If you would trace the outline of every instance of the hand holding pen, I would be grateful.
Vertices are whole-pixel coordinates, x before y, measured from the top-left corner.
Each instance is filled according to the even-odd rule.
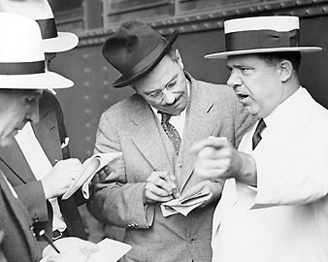
[[[176,180],[174,176],[170,174],[166,171],[156,171],[152,172],[146,181],[143,194],[144,198],[144,204],[152,204],[158,202],[163,203],[161,202],[166,202],[174,198],[179,198],[179,193],[178,188],[176,184]]]

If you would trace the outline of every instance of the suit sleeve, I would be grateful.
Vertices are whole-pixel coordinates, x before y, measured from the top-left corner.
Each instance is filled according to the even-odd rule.
[[[145,182],[129,183],[125,169],[124,152],[122,158],[111,166],[112,172],[103,183],[97,184],[94,188],[94,192],[88,204],[89,211],[99,220],[121,227],[128,228],[132,226],[140,228],[148,228],[152,222],[154,210],[153,206],[146,207],[143,203],[143,191]],[[110,119],[104,113],[100,120],[99,126],[97,131],[97,135],[95,149],[95,153],[112,152],[122,152],[120,135],[115,128],[115,123],[111,123]]]

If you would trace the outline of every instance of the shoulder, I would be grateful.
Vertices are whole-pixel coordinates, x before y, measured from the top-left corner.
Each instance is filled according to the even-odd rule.
[[[214,102],[234,104],[237,102],[237,97],[235,93],[232,88],[224,84],[220,84],[208,82],[197,80],[196,79],[194,83],[195,87],[194,89],[196,94],[203,99],[207,99]]]
[[[142,104],[145,103],[143,99],[138,95],[134,94],[125,99],[115,103],[108,108],[102,113],[101,118],[102,119],[112,119],[110,120],[126,118],[130,116],[133,110],[134,110]]]

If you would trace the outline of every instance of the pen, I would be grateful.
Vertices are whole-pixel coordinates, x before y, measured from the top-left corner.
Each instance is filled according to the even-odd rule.
[[[51,246],[52,246],[55,251],[59,254],[60,254],[60,252],[56,247],[54,244],[48,237],[45,233],[45,230],[41,230],[39,233],[39,236],[43,237],[50,245]]]

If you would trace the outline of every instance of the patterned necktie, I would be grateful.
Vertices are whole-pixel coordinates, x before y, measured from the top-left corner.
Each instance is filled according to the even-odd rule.
[[[171,124],[169,122],[171,115],[165,113],[159,112],[162,115],[161,124],[165,132],[171,141],[177,154],[179,153],[179,150],[181,142],[181,138],[178,132],[175,127]]]
[[[260,119],[260,120],[253,135],[252,140],[253,150],[255,149],[257,145],[260,141],[262,139],[261,134],[261,133],[264,129],[265,127],[266,129],[266,125],[263,119]]]

